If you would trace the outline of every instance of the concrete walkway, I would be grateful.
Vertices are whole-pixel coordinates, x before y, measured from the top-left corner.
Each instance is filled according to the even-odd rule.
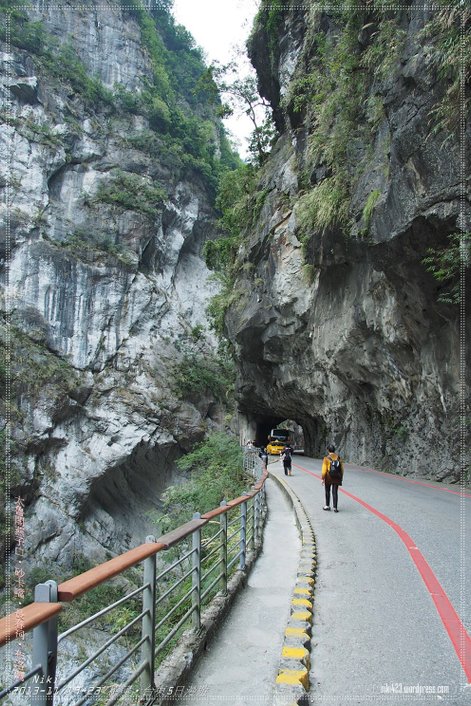
[[[179,704],[183,706],[190,706],[205,703],[267,706],[271,704],[279,664],[284,632],[290,612],[290,600],[296,577],[300,548],[300,542],[292,508],[273,480],[269,480],[266,485],[269,512],[265,528],[263,549],[248,579],[248,585],[237,598],[229,614],[198,664]]]

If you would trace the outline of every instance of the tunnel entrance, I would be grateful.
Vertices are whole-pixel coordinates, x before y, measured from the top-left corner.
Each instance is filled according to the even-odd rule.
[[[263,447],[267,445],[269,441],[275,438],[283,439],[284,435],[282,431],[288,432],[287,437],[289,441],[295,448],[300,450],[304,448],[304,435],[302,426],[295,420],[278,417],[270,417],[258,416],[252,418],[246,426],[244,437],[241,441],[244,446],[248,441],[252,441],[256,447]]]
[[[290,433],[290,442],[297,451],[303,451],[307,455],[315,457],[323,456],[328,439],[326,426],[322,419],[311,417],[305,417],[297,419],[282,416],[255,414],[240,414],[239,420],[240,426],[240,436],[241,444],[246,445],[250,440],[258,447],[266,446],[275,429],[287,429]]]

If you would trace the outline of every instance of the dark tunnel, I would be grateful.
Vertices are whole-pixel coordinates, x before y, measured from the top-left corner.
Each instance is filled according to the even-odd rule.
[[[245,444],[250,438],[258,448],[266,445],[273,429],[280,428],[292,429],[291,440],[297,450],[303,449],[305,454],[314,457],[321,457],[324,453],[325,447],[328,442],[326,426],[322,419],[311,417],[295,418],[287,416],[280,416],[256,414],[257,415],[241,414],[247,423],[243,441]]]

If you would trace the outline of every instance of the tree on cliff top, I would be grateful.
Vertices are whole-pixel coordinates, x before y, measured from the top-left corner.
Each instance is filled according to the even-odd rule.
[[[224,65],[215,62],[209,67],[198,83],[198,89],[208,94],[210,86],[216,86],[216,90],[212,93],[214,97],[221,95],[224,101],[219,110],[221,117],[227,117],[234,114],[240,115],[245,114],[254,126],[249,143],[249,152],[252,163],[260,165],[265,161],[269,154],[275,133],[275,128],[270,112],[270,104],[258,93],[256,76],[250,75],[244,77],[240,76],[237,62],[234,60]]]

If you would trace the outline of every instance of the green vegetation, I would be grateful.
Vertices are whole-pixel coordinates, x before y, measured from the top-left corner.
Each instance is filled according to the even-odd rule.
[[[393,433],[396,438],[402,443],[406,442],[409,436],[409,431],[404,425],[400,424],[397,425],[397,426],[393,428]]]
[[[163,497],[164,505],[164,514],[158,521],[164,532],[191,519],[195,511],[203,513],[217,507],[223,499],[229,500],[238,496],[247,487],[249,479],[244,476],[242,451],[236,439],[222,432],[216,432],[211,434],[191,452],[180,458],[177,464],[180,469],[190,473],[190,478],[185,484],[173,486],[167,489]]]
[[[374,77],[375,80],[384,81],[397,70],[399,62],[406,40],[406,32],[398,26],[397,20],[389,19],[384,15],[379,22],[377,31],[373,34],[372,41],[362,54],[360,63],[361,67],[368,69],[369,74]]]
[[[11,0],[0,0],[0,15],[5,26],[7,17],[9,18],[10,37],[12,45],[37,53],[42,52],[46,39],[46,34],[42,22],[33,22],[28,19],[25,9],[12,5]],[[26,2],[21,4],[25,6],[29,3]]]
[[[152,184],[147,180],[133,173],[126,173],[120,170],[115,170],[111,177],[106,183],[100,182],[99,187],[93,199],[94,203],[103,203],[119,207],[125,210],[131,210],[140,213],[154,219],[160,211],[163,203],[167,197],[165,190],[159,185]]]
[[[330,227],[337,225],[342,226],[347,225],[349,200],[348,188],[340,176],[336,176],[324,180],[317,186],[299,199],[295,207],[300,228],[302,232],[300,239],[304,246],[309,240],[311,229],[323,231]]]
[[[244,164],[235,170],[227,172],[221,178],[216,199],[216,206],[221,215],[218,223],[223,233],[222,237],[206,243],[204,252],[208,267],[217,272],[229,274],[235,263],[235,258],[244,230],[253,222],[255,215],[251,203],[254,196],[256,176],[256,171],[252,166]]]
[[[231,499],[239,496],[252,480],[244,476],[242,452],[236,440],[223,433],[213,433],[203,442],[197,445],[194,450],[180,459],[177,465],[192,476],[186,484],[169,487],[164,496],[164,514],[158,518],[159,533],[175,528],[192,518],[193,513],[197,510],[203,513],[218,506],[223,499]],[[135,567],[89,591],[66,606],[59,616],[59,630],[63,631],[101,610],[107,605],[120,599],[142,583],[142,569]],[[95,564],[82,555],[74,555],[72,573],[57,572],[52,575],[50,569],[40,566],[33,568],[26,578],[26,590],[22,605],[30,603],[33,599],[34,586],[51,578],[59,582],[88,571]],[[141,608],[141,597],[137,596],[94,622],[94,627],[107,633],[115,633],[139,615]],[[182,582],[159,607],[158,619],[181,600],[191,587],[191,577]],[[174,612],[167,622],[157,630],[156,635],[158,645],[189,608],[188,598]],[[161,596],[190,567],[182,564],[158,583]],[[120,640],[129,649],[140,637],[141,624],[139,620]],[[184,542],[177,550],[171,550],[158,558],[173,561],[175,552],[183,552],[186,546]],[[181,630],[159,656],[161,660],[169,651],[181,632]],[[236,536],[231,543],[232,551],[238,551],[238,540]],[[217,555],[204,568],[217,567]],[[203,587],[214,579],[214,574],[207,578]],[[195,337],[203,332],[194,330]],[[208,604],[211,593],[203,603]],[[212,549],[204,549],[203,556]],[[216,585],[211,595],[218,589]],[[85,659],[84,653],[79,659]]]
[[[151,130],[167,137],[166,144],[175,151],[177,145],[181,147],[182,157],[186,162],[186,166],[200,172],[214,193],[221,172],[234,166],[235,159],[221,125],[215,122],[212,104],[208,103],[206,94],[194,88],[201,76],[207,72],[200,50],[195,47],[193,37],[182,27],[177,25],[167,8],[161,6],[152,10],[150,15],[138,1],[130,12],[140,25],[142,42],[148,53],[152,69],[152,81],[145,80],[141,101],[143,112],[149,118]],[[216,157],[216,144],[219,140],[222,146],[220,156]],[[218,92],[214,85],[213,92]]]
[[[229,500],[239,496],[253,480],[244,476],[242,451],[236,440],[221,432],[210,434],[207,439],[196,446],[193,451],[182,457],[177,463],[180,469],[190,474],[190,478],[186,483],[168,488],[163,497],[163,514],[157,517],[159,533],[168,531],[190,520],[195,512],[203,513],[217,507],[223,499]],[[218,551],[206,561],[207,554],[217,547],[220,540],[216,539],[216,543],[203,549],[202,558],[207,576],[202,582],[202,590],[206,589],[216,577],[216,570],[220,571]],[[177,604],[191,588],[191,578],[188,578],[172,593],[160,607],[161,615]],[[163,640],[169,631],[188,610],[189,602],[188,597],[175,612],[169,621],[158,629],[156,635],[157,644]],[[166,577],[160,588],[161,594],[176,580],[191,568],[188,560]],[[168,562],[187,551],[190,547],[188,542],[183,542],[179,547],[165,553]],[[229,542],[229,555],[233,556],[239,549],[237,533]],[[207,525],[204,541],[216,533],[215,525]],[[202,602],[206,606],[218,589],[217,583]],[[166,655],[171,648],[171,642],[163,652],[162,657]],[[230,573],[236,570],[235,564]],[[172,642],[178,639],[179,632]],[[234,532],[237,527],[230,527]]]
[[[22,412],[19,407],[22,396],[28,399],[32,405],[40,399],[42,393],[46,388],[48,396],[59,398],[63,397],[81,381],[79,375],[69,363],[50,352],[43,343],[33,340],[14,325],[9,324],[9,341],[6,336],[6,325],[4,322],[0,328],[0,376],[3,389],[8,378],[10,384],[8,405],[9,419],[14,431],[12,435],[7,435],[6,426],[0,432],[0,534],[4,549],[12,539],[11,533],[6,531],[11,524],[7,516],[7,501],[13,489],[21,484],[23,451],[29,440],[24,438],[24,433],[21,429]],[[5,404],[2,400],[1,413],[5,418]],[[0,551],[0,561],[4,561],[6,552]],[[6,364],[11,351],[11,362],[8,371]],[[7,478],[7,450],[9,461]],[[6,447],[8,437],[8,450]]]
[[[151,68],[151,76],[142,79],[142,88],[132,92],[117,83],[112,90],[104,86],[100,79],[91,75],[70,40],[60,41],[47,31],[41,22],[32,22],[25,11],[8,8],[7,0],[0,0],[0,16],[8,14],[11,21],[11,37],[13,45],[32,53],[39,73],[45,75],[73,101],[77,96],[85,105],[86,109],[110,117],[119,113],[133,113],[143,115],[148,119],[152,133],[158,136],[164,152],[185,171],[191,170],[200,173],[214,195],[219,175],[225,170],[237,167],[238,161],[230,146],[221,123],[217,121],[214,100],[208,102],[206,93],[195,89],[198,80],[206,71],[201,51],[195,47],[193,38],[184,28],[176,24],[170,12],[171,3],[160,3],[158,8],[147,11],[139,0],[130,7],[126,2],[122,10],[133,17],[140,27],[142,43],[148,55]],[[39,135],[44,141],[54,139],[55,135]],[[139,149],[146,151],[146,145],[141,142]],[[213,92],[217,95],[217,88],[213,85]]]
[[[302,267],[302,274],[304,282],[309,286],[313,284],[315,280],[316,274],[318,270],[314,265],[310,264],[304,264]]]
[[[114,103],[112,92],[104,86],[100,79],[90,76],[86,67],[77,55],[76,48],[70,43],[66,43],[58,47],[49,39],[50,43],[47,50],[43,54],[40,62],[44,69],[59,82],[68,85],[74,93],[78,94],[89,108],[104,106],[112,107]]]
[[[34,119],[21,117],[10,122],[10,124],[15,124],[18,128],[19,133],[26,137],[29,141],[41,143],[53,148],[57,147],[62,145],[62,136],[55,133],[48,124],[39,123]]]
[[[286,109],[295,113],[307,111],[313,116],[314,124],[310,138],[308,172],[316,165],[324,165],[330,174],[325,180],[318,184],[305,195],[298,207],[302,232],[301,239],[306,245],[313,232],[335,226],[348,233],[350,196],[352,176],[358,165],[355,164],[356,142],[363,134],[363,105],[367,91],[367,77],[361,66],[358,38],[362,23],[361,12],[347,15],[336,36],[332,38],[319,31],[312,39],[314,56],[311,72],[296,79],[284,103]]]
[[[381,194],[380,190],[376,189],[369,194],[362,212],[362,218],[365,225],[365,229],[368,230],[373,212],[375,208],[377,202]]]
[[[355,184],[369,157],[372,143],[384,118],[383,96],[398,74],[407,36],[400,13],[381,0],[376,0],[363,10],[346,6],[339,0],[334,0],[329,11],[333,24],[326,33],[315,22],[308,32],[309,55],[305,57],[309,70],[295,78],[281,106],[293,116],[300,113],[312,125],[309,140],[309,158],[305,166],[304,185],[307,192],[298,205],[302,240],[307,243],[313,232],[335,227],[347,234],[351,231],[351,198]],[[458,104],[460,79],[460,28],[462,24],[469,25],[471,15],[458,0],[442,1],[443,10],[436,11],[417,39],[423,43],[428,40],[432,45],[424,48],[437,72],[438,78],[449,82],[444,99],[430,115],[435,122],[433,131],[442,130],[459,119],[460,112]],[[360,236],[367,230],[379,194],[377,188],[371,192],[362,212],[363,227]],[[469,76],[471,49],[471,36],[468,31],[465,42],[465,75]],[[326,176],[322,182],[311,186],[310,179],[313,169],[324,166]]]
[[[67,604],[59,616],[59,630],[64,631],[101,610],[107,605],[117,601],[127,593],[138,587],[141,581],[139,569],[134,568],[128,570],[116,578],[106,582],[87,592],[79,598]],[[66,574],[62,571],[51,573],[51,569],[43,566],[37,566],[32,568],[26,577],[25,596],[22,602],[24,606],[34,601],[34,588],[37,584],[53,579],[59,583],[90,570],[96,565],[83,555],[74,555],[71,573]],[[96,620],[93,627],[111,633],[117,632],[140,613],[140,598],[136,597]],[[140,636],[140,622],[126,633],[128,637],[135,639]]]
[[[178,346],[183,353],[183,359],[173,367],[173,391],[179,398],[196,401],[202,396],[209,396],[222,403],[227,403],[234,393],[235,375],[234,363],[225,348],[221,345],[216,353],[206,339],[201,327],[195,327],[191,332],[190,336],[180,341]]]
[[[80,94],[84,102],[90,107],[109,105],[113,105],[113,94],[103,84],[99,79],[89,76],[87,69],[79,58],[73,45],[67,42],[61,44],[56,37],[47,32],[42,22],[29,20],[26,9],[11,8],[9,0],[0,0],[0,15],[4,20],[8,14],[10,21],[10,36],[12,45],[30,52],[36,57],[38,66],[50,76],[58,84],[66,86],[75,93]]]
[[[210,395],[217,401],[226,402],[234,387],[234,367],[231,360],[208,355],[200,357],[196,354],[186,354],[181,362],[176,365],[173,370],[174,382],[174,390],[180,399],[187,399],[196,400],[203,395]]]
[[[222,232],[220,237],[205,244],[204,253],[207,266],[214,271],[215,277],[221,286],[221,292],[212,298],[208,308],[214,330],[222,338],[224,334],[224,315],[231,303],[240,298],[241,294],[235,286],[235,280],[242,267],[238,252],[245,233],[256,223],[269,190],[256,190],[259,171],[254,165],[244,164],[235,170],[224,173],[220,179],[216,202],[220,215],[218,223]]]
[[[258,32],[261,26],[265,29],[268,40],[268,48],[270,53],[271,61],[275,60],[278,49],[279,41],[279,35],[282,24],[285,11],[288,8],[289,2],[275,4],[270,0],[262,0],[258,11],[254,21],[254,32]]]
[[[110,233],[104,233],[97,230],[90,230],[83,228],[77,228],[72,233],[68,234],[64,240],[59,243],[50,241],[52,246],[56,247],[65,248],[71,252],[78,258],[86,262],[96,262],[100,259],[106,257],[108,264],[112,265],[114,260],[121,265],[132,268],[135,264],[135,260],[131,251],[115,241]]]
[[[429,58],[439,80],[445,83],[444,95],[430,116],[430,124],[432,135],[442,131],[450,139],[457,133],[462,115],[469,115],[471,100],[469,93],[464,87],[469,85],[471,77],[471,10],[459,0],[439,0],[436,4],[444,7],[434,14],[420,34],[420,39],[427,44]]]
[[[31,400],[37,400],[46,385],[50,391],[54,387],[58,393],[66,393],[80,383],[80,375],[67,361],[48,350],[44,342],[35,341],[14,325],[10,325],[10,346],[13,353],[11,367],[11,387],[12,397],[26,395]],[[5,326],[1,332],[0,347],[6,353]]]
[[[460,282],[460,276],[462,267],[469,270],[471,259],[471,232],[456,232],[448,236],[449,243],[448,247],[437,249],[430,248],[427,252],[427,256],[422,261],[428,271],[432,273],[437,280],[445,286],[439,297],[440,302],[452,304],[460,304],[462,292]]]

